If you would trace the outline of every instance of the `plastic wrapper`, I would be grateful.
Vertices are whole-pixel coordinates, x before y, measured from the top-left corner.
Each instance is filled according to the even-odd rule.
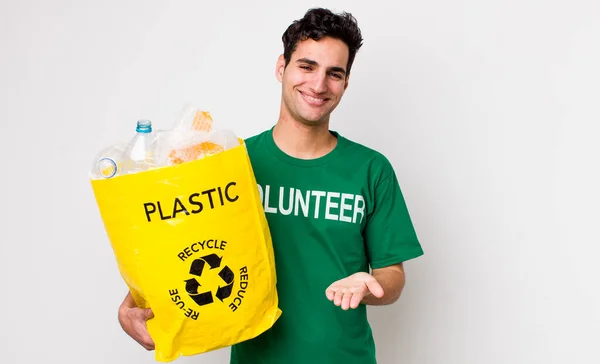
[[[180,164],[186,162],[199,159],[225,151],[238,145],[238,141],[236,135],[229,129],[216,128],[210,113],[188,106],[183,109],[172,130],[161,133],[155,146],[156,162],[159,166]]]

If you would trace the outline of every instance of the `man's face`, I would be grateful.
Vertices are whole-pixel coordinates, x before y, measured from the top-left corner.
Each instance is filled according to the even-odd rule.
[[[317,125],[329,121],[329,117],[340,101],[348,84],[347,72],[346,68],[349,55],[349,48],[343,41],[329,37],[325,37],[318,41],[308,39],[298,43],[289,63],[286,68],[284,57],[280,56],[277,63],[276,76],[282,84],[282,116],[290,117],[306,125]]]

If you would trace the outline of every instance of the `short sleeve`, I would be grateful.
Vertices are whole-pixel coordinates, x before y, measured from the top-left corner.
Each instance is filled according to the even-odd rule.
[[[372,269],[376,269],[403,262],[423,255],[423,251],[414,228],[396,176],[391,166],[389,166],[390,171],[375,185],[372,212],[368,215],[363,234],[369,263]]]

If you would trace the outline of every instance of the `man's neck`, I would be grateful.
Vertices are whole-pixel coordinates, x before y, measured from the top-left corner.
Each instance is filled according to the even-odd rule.
[[[329,131],[329,124],[328,122],[317,125],[306,125],[291,119],[280,118],[275,126],[273,130],[273,137],[276,145],[285,153],[293,157],[301,159],[315,159],[324,156],[333,150],[337,144],[337,140]]]

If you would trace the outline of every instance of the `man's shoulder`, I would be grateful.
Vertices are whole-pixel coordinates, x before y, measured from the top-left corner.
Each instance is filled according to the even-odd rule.
[[[265,153],[267,142],[266,144],[266,139],[270,130],[267,130],[251,136],[244,139],[245,146],[248,153],[251,159],[251,160],[258,155],[261,155]]]
[[[251,136],[244,139],[244,142],[248,148],[253,148],[260,144],[260,143],[267,135],[270,131],[269,129],[256,134]]]
[[[375,170],[387,174],[393,171],[393,168],[388,158],[380,151],[374,148],[353,140],[343,137],[344,143],[343,153],[344,157],[350,159],[353,165],[356,167],[362,166],[367,168],[372,171]]]
[[[244,141],[247,144],[254,144],[257,140],[261,138],[266,131],[263,131],[259,133],[245,138]]]
[[[344,137],[344,141],[347,147],[355,153],[363,155],[368,158],[385,159],[387,158],[378,150],[374,148],[361,143],[352,139]]]

